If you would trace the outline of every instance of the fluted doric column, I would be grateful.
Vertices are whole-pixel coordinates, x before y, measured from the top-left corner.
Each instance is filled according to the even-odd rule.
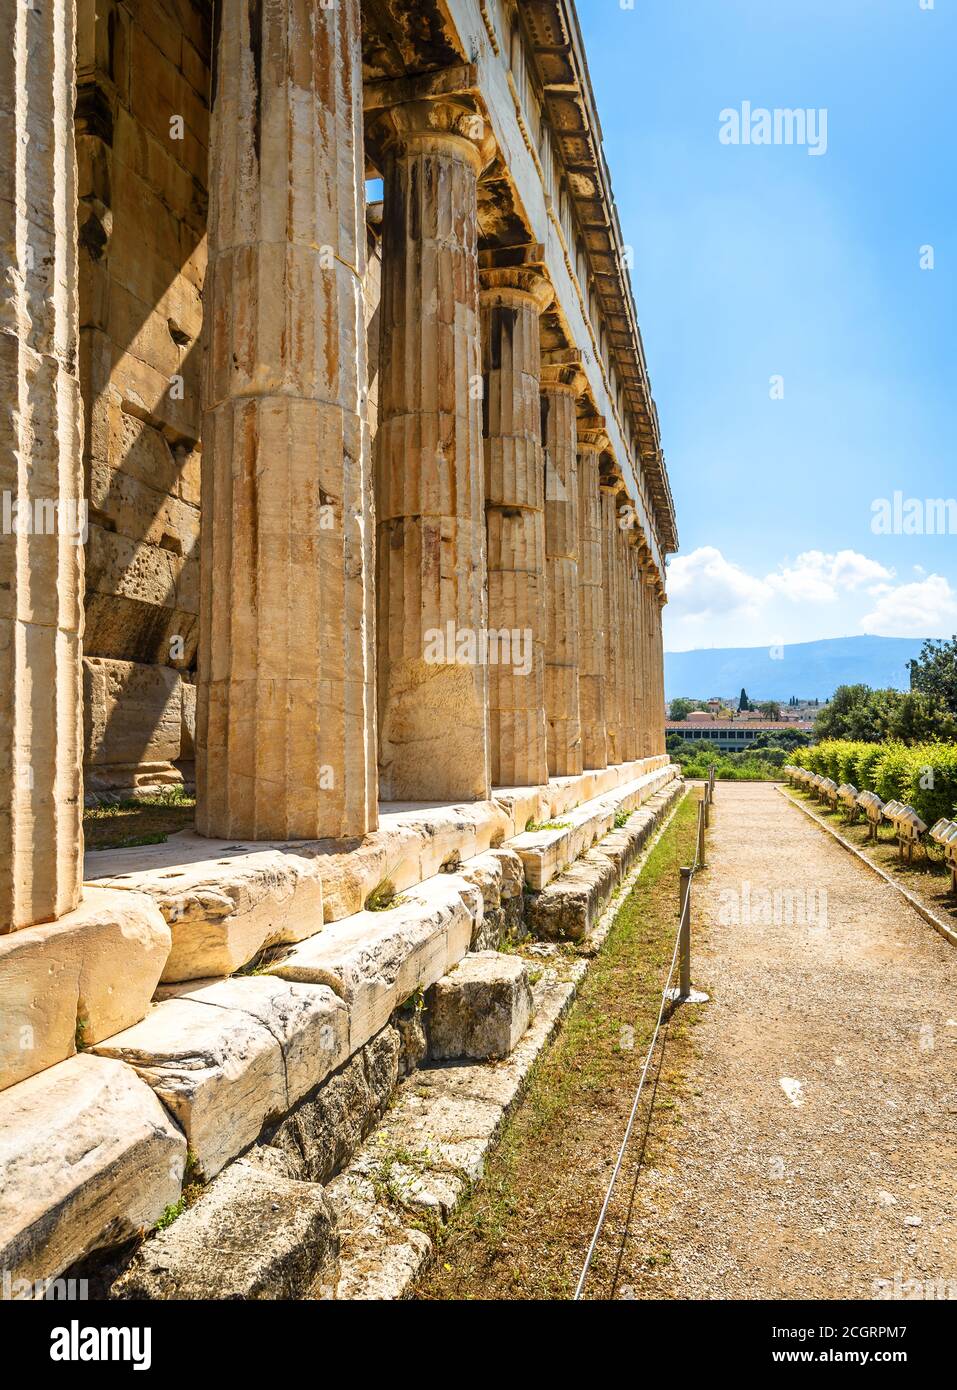
[[[496,786],[529,786],[547,782],[545,689],[545,495],[541,427],[540,389],[541,371],[539,318],[554,295],[546,279],[526,267],[482,270],[481,305],[484,381],[485,482],[488,555],[488,626],[500,658],[489,663],[489,728],[492,784]]]
[[[643,708],[641,732],[641,756],[652,756],[656,751],[656,732],[658,713],[656,706],[656,666],[657,662],[654,631],[656,606],[655,597],[656,573],[650,554],[645,548],[639,551],[640,579],[640,593],[642,608],[642,676]]]
[[[206,835],[258,839],[361,835],[377,824],[374,754],[371,472],[366,406],[367,370],[361,293],[366,249],[359,0],[341,0],[330,10],[307,0],[277,0],[265,6],[222,0],[217,40],[210,147],[209,266],[207,284],[197,775],[197,827]]]
[[[384,175],[379,421],[376,445],[378,546],[377,587],[381,786],[384,798],[392,800],[473,800],[488,797],[490,786],[488,715],[485,508],[477,234],[477,180],[492,151],[484,121],[465,105],[445,98],[394,106],[377,118],[375,129]]]
[[[621,715],[621,669],[619,631],[620,625],[618,552],[619,532],[616,496],[619,485],[615,478],[602,476],[600,500],[602,533],[602,561],[604,617],[605,689],[605,715],[608,764],[615,764],[622,761]]]
[[[579,557],[578,562],[579,606],[579,700],[582,736],[582,759],[584,769],[600,769],[607,766],[608,756],[605,715],[606,678],[605,673],[605,622],[602,563],[602,528],[599,459],[609,443],[601,417],[588,417],[578,422]]]
[[[654,702],[655,714],[654,737],[652,753],[659,754],[666,752],[666,735],[665,730],[666,708],[664,681],[663,622],[663,609],[668,600],[663,585],[659,584],[655,593],[654,622],[654,677],[655,683]]]
[[[0,499],[4,520],[0,536],[0,686],[5,700],[0,728],[0,934],[54,919],[75,908],[80,896],[82,853],[82,777],[81,656],[85,512],[82,497],[81,417],[77,371],[77,244],[74,104],[75,7],[72,0],[27,4],[6,0],[0,20],[0,238],[5,262],[0,290]]]
[[[624,754],[627,761],[640,757],[640,727],[642,699],[640,676],[641,607],[640,602],[640,586],[637,558],[631,539],[631,530],[622,531],[625,596],[625,618],[623,629],[627,675],[624,737],[625,743]]]
[[[545,468],[545,574],[546,610],[545,695],[549,777],[576,775],[583,769],[579,693],[579,608],[578,585],[579,511],[577,443],[577,401],[586,383],[578,365],[548,365],[542,368],[541,412]]]
[[[615,565],[619,621],[616,636],[618,651],[618,706],[619,762],[628,761],[632,755],[631,728],[631,710],[634,693],[634,672],[632,666],[629,639],[630,609],[630,596],[627,575],[627,541],[625,532],[628,516],[626,509],[627,495],[623,488],[616,497],[617,519],[617,531],[615,543]]]

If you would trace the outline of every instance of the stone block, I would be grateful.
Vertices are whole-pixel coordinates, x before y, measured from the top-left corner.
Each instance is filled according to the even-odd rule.
[[[181,756],[182,679],[173,668],[86,656],[83,661],[85,762],[89,765],[132,765],[176,760]]]
[[[81,1053],[0,1094],[0,1269],[10,1270],[13,1277],[35,1280],[55,1277],[91,1252],[122,1243],[151,1226],[180,1195],[187,1154],[186,1140],[155,1095],[128,1066],[112,1060]]]
[[[457,875],[439,875],[402,896],[396,906],[385,911],[363,911],[343,921],[331,924],[310,940],[291,948],[281,960],[267,967],[270,972],[288,980],[327,984],[345,1000],[349,1008],[350,1051],[355,1051],[386,1024],[392,1013],[415,993],[439,980],[468,951],[475,923],[482,920],[483,908],[480,891]]]
[[[169,1300],[230,1299],[253,1300],[297,1300],[333,1297],[338,1274],[338,1237],[334,1212],[321,1185],[291,1179],[240,1160],[221,1173],[193,1206],[144,1244],[110,1292],[121,1299]]]
[[[489,951],[468,954],[457,967],[433,987],[428,1006],[428,1026],[431,1056],[435,1059],[463,1057],[481,1059],[507,1056],[527,1029],[533,1013],[532,994],[525,963],[517,957]]]
[[[313,986],[291,986],[266,976],[225,981],[163,1001],[139,1024],[96,1047],[97,1053],[126,1061],[153,1089],[183,1127],[199,1173],[209,1179],[257,1139],[266,1124],[280,1118],[347,1056],[345,1008],[330,990]]]
[[[396,1028],[387,1027],[322,1083],[313,1095],[306,1097],[280,1124],[262,1148],[274,1148],[285,1155],[295,1176],[312,1182],[327,1183],[353,1155],[364,1137],[383,1114],[398,1082],[401,1038]]]
[[[299,941],[320,929],[323,922],[323,890],[315,859],[275,848],[221,859],[203,859],[168,868],[140,869],[99,880],[110,887],[150,894],[170,927],[173,946],[162,977],[166,983],[229,975],[253,959],[264,947]],[[108,866],[123,863],[123,854],[103,863]],[[183,843],[191,845],[200,837],[191,837]]]
[[[144,895],[87,886],[80,906],[54,923],[0,936],[0,1090],[72,1056],[77,1046],[94,1044],[136,1023],[145,1016],[171,947],[170,931],[154,902]]]

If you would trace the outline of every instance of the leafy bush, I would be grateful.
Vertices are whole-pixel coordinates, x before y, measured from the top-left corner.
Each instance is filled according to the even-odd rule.
[[[855,760],[855,775],[852,779],[860,791],[868,790],[872,791],[876,790],[876,778],[877,768],[883,755],[883,745],[877,744],[861,744]]]
[[[908,751],[912,755],[903,797],[929,826],[942,817],[953,818],[957,807],[957,745],[944,743],[920,745]]]
[[[928,827],[941,817],[952,818],[957,810],[957,743],[927,742],[909,746],[895,742],[871,744],[852,741],[827,740],[810,748],[795,750],[790,762],[831,778],[838,783],[851,781],[859,790],[875,790],[884,801],[896,799],[912,806]]]
[[[876,767],[875,790],[885,802],[892,799],[906,800],[905,791],[908,783],[911,759],[915,750],[909,749],[900,744],[883,744],[884,752]]]

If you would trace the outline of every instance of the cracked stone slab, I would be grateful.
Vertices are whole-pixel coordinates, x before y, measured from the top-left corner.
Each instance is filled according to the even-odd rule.
[[[204,841],[205,859],[137,868],[133,867],[143,856],[131,861],[130,871],[97,880],[98,885],[150,895],[172,932],[172,946],[161,977],[167,983],[229,975],[249,962],[267,946],[298,941],[321,929],[323,922],[322,882],[314,858],[273,848],[226,857],[211,857],[211,842]],[[124,850],[107,852],[110,864],[123,864]]]
[[[239,1159],[216,1178],[191,1208],[140,1246],[129,1267],[112,1287],[111,1296],[123,1299],[167,1300],[216,1299],[272,1300],[332,1297],[338,1274],[338,1236],[334,1213],[321,1184],[294,1180]]]
[[[0,1095],[0,1269],[10,1270],[14,1277],[35,1280],[53,1278],[92,1252],[129,1239],[152,1225],[180,1196],[187,1157],[186,1139],[150,1088],[124,1063],[83,1052],[22,1082]]]
[[[198,1173],[209,1179],[258,1138],[265,1124],[284,1116],[300,1098],[346,1058],[348,1049],[346,1006],[326,987],[287,983],[263,976],[224,981],[162,1001],[143,1022],[97,1046],[97,1054],[124,1060],[148,1083],[184,1128]]]
[[[172,946],[170,932],[159,910],[149,896],[88,887],[79,907],[52,924],[24,929],[0,938],[0,1091],[75,1054],[77,1041],[88,1046],[128,1027],[144,1017]]]
[[[385,1110],[398,1083],[401,1040],[398,1028],[387,1026],[290,1112],[270,1135],[265,1143],[250,1151],[257,1161],[271,1162],[265,1151],[282,1156],[287,1174],[312,1182],[325,1183],[350,1160],[366,1135]]]
[[[439,875],[408,892],[393,909],[375,912],[362,912],[342,922],[331,924],[318,936],[289,949],[282,959],[269,965],[269,972],[291,981],[327,985],[343,998],[349,1009],[349,1051],[355,1052],[387,1023],[392,1013],[419,990],[430,987],[467,953],[476,924],[483,919],[482,891],[458,875]]]

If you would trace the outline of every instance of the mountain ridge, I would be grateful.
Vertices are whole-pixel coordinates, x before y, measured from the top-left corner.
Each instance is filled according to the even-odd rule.
[[[925,639],[854,636],[770,647],[704,648],[681,652],[665,652],[665,688],[668,701],[679,696],[702,700],[716,696],[737,698],[743,686],[752,700],[828,699],[838,685],[863,683],[878,688],[909,689],[909,661],[918,657]]]

